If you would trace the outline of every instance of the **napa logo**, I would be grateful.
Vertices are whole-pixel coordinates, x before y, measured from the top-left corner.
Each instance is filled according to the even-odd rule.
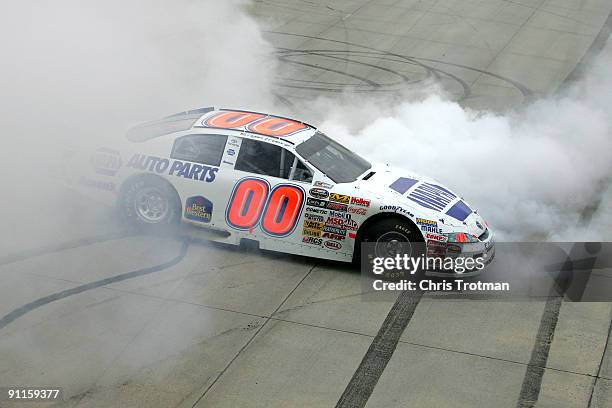
[[[209,200],[204,197],[200,196],[194,196],[187,199],[185,207],[185,211],[184,215],[186,219],[193,221],[207,223],[211,222],[213,207],[213,203]]]

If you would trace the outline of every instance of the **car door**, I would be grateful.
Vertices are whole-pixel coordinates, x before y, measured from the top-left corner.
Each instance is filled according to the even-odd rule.
[[[226,161],[232,161],[234,166],[232,187],[228,194],[225,220],[229,229],[241,236],[256,240],[293,237],[306,201],[306,193],[312,181],[313,172],[289,150],[279,144],[243,137],[239,142],[239,149],[231,156],[225,156]],[[228,149],[232,148],[228,143]]]
[[[182,203],[183,219],[188,222],[203,227],[224,227],[223,212],[225,202],[221,202],[217,197],[221,196],[225,191],[224,184],[230,183],[232,168],[222,162],[225,154],[228,135],[220,134],[204,134],[198,133],[177,137],[172,146],[171,157],[172,161],[168,174],[180,195]]]

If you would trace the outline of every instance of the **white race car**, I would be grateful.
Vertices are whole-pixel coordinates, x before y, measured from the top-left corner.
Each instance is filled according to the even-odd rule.
[[[483,256],[491,260],[494,253],[492,232],[483,218],[455,193],[434,180],[381,165],[374,165],[336,142],[308,124],[287,118],[247,111],[203,108],[180,113],[135,127],[128,132],[129,151],[101,147],[85,160],[90,171],[75,180],[79,185],[108,192],[108,196],[117,203],[125,217],[141,227],[156,227],[184,222],[208,229],[214,240],[237,245],[244,240],[256,241],[261,249],[342,261],[358,260],[361,242],[375,242],[377,247],[390,254],[414,242],[426,242],[428,252],[444,256]]]

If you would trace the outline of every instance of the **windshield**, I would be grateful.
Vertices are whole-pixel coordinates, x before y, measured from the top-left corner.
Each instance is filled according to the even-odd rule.
[[[297,153],[336,183],[344,183],[356,181],[357,177],[371,168],[371,164],[362,158],[318,131],[314,136],[296,147]]]

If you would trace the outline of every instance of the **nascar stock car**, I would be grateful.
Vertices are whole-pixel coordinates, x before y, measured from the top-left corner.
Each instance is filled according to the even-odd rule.
[[[491,260],[494,253],[492,232],[483,218],[455,193],[434,180],[381,165],[372,164],[306,123],[282,117],[249,111],[204,108],[180,113],[135,127],[127,133],[128,151],[105,147],[97,149],[83,160],[87,169],[74,183],[106,192],[127,219],[145,229],[184,222],[209,229],[214,240],[237,245],[244,240],[256,241],[261,249],[342,261],[358,260],[361,242],[374,242],[378,251],[391,255],[415,242],[426,242],[428,252],[451,256],[483,255]]]

